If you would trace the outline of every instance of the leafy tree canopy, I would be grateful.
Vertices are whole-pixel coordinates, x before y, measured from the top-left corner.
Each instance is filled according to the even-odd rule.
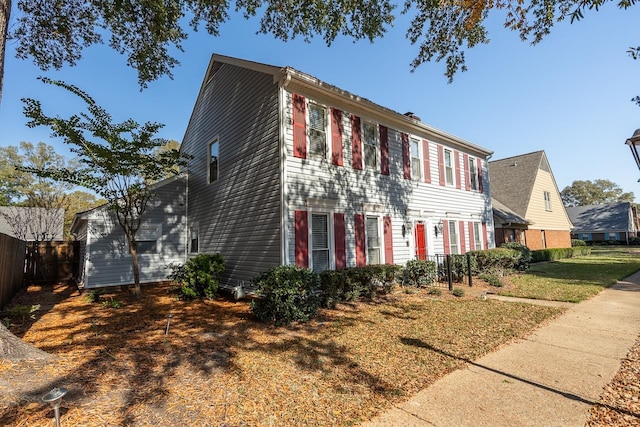
[[[29,172],[75,186],[83,186],[105,199],[109,208],[114,214],[126,237],[132,259],[136,294],[140,291],[136,236],[149,203],[154,196],[154,184],[168,176],[177,174],[176,166],[186,166],[186,161],[178,150],[167,147],[168,141],[154,136],[163,125],[149,121],[141,125],[132,119],[113,124],[111,115],[94,101],[87,93],[72,85],[44,78],[42,82],[64,88],[84,101],[87,111],[67,118],[54,117],[45,114],[39,101],[32,99],[23,99],[25,115],[31,120],[26,124],[30,127],[47,126],[52,130],[52,136],[61,138],[78,158],[79,165],[76,169],[60,168],[24,168]]]
[[[593,181],[587,180],[578,180],[573,182],[570,186],[565,187],[561,192],[561,197],[565,206],[569,207],[576,206],[594,205],[611,203],[628,201],[633,203],[635,199],[633,192],[625,192],[616,184],[609,180],[603,179],[597,179]]]
[[[246,18],[261,16],[258,32],[272,35],[284,41],[298,37],[308,40],[320,35],[329,46],[338,36],[371,40],[383,36],[399,14],[414,15],[406,35],[411,43],[418,46],[418,52],[411,64],[412,70],[427,61],[446,61],[446,77],[451,80],[456,72],[466,70],[464,50],[489,41],[485,22],[491,12],[504,14],[504,27],[519,33],[522,40],[535,44],[548,34],[555,23],[567,19],[580,20],[586,10],[597,10],[605,4],[606,0],[495,0],[479,1],[473,0],[405,1],[401,8],[389,0],[307,0],[303,2],[267,0],[237,0],[232,4],[226,1],[194,0],[159,1],[155,0],[127,1],[97,0],[88,2],[81,0],[17,0],[19,15],[12,36],[17,42],[17,55],[21,58],[30,58],[42,69],[59,68],[66,63],[73,65],[79,60],[85,47],[108,40],[109,46],[127,57],[127,64],[136,69],[141,87],[164,75],[172,75],[171,70],[180,62],[169,53],[172,48],[182,52],[182,43],[188,36],[189,27],[197,31],[202,24],[208,33],[218,36],[220,25],[229,19],[229,11],[232,7]],[[635,4],[637,0],[614,0],[618,7],[625,9]]]

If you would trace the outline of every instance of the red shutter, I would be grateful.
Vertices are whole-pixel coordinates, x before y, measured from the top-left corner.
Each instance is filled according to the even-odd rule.
[[[332,108],[331,109],[331,123],[332,145],[332,164],[339,166],[343,166],[343,143],[342,136],[343,132],[342,115],[342,111]]]
[[[484,240],[484,249],[487,250],[488,248],[487,227],[486,223],[483,222],[482,224],[482,228]]]
[[[308,216],[307,211],[297,211],[294,212],[295,218],[295,265],[304,268],[308,268],[309,264],[308,251]]]
[[[449,228],[447,219],[442,221],[443,225],[443,237],[444,253],[446,254],[450,254],[449,233]]]
[[[478,188],[480,193],[484,192],[483,191],[483,176],[481,159],[479,158],[477,158],[477,162],[478,180]]]
[[[362,144],[361,133],[361,124],[359,116],[351,115],[352,147],[352,166],[354,169],[361,170],[363,169]]]
[[[470,191],[471,187],[470,175],[469,164],[469,158],[468,154],[464,153],[463,156],[464,178],[465,176],[465,189],[466,191]]]
[[[460,254],[462,254],[466,253],[465,232],[464,220],[459,222],[460,243]]]
[[[392,227],[391,216],[384,216],[384,235],[385,257],[385,264],[394,264],[393,255],[393,248]]]
[[[306,158],[306,114],[305,97],[296,94],[292,94],[293,102],[293,134],[294,156],[300,158]]]
[[[460,165],[459,152],[460,151],[454,150],[454,160],[455,164],[454,166],[456,186],[457,189],[461,189],[460,169]]]
[[[405,133],[401,133],[402,143],[402,153],[403,167],[404,179],[411,180],[411,162],[410,153],[409,136]]]
[[[381,175],[390,175],[389,162],[390,164],[389,152],[388,131],[387,127],[381,125],[379,126],[380,136],[381,162]]]
[[[427,183],[431,183],[430,157],[429,152],[429,143],[426,139],[422,141],[423,147],[424,166],[425,182]]]
[[[474,231],[473,222],[469,222],[468,224],[469,236],[469,241],[470,251],[474,251],[476,249],[475,246],[475,236]]]
[[[437,145],[438,151],[438,159],[439,181],[439,185],[441,186],[445,186],[445,175],[444,154],[444,149],[442,145]]]
[[[365,225],[364,214],[354,214],[355,232],[356,254],[356,266],[362,266],[366,265],[366,248],[365,229]]]
[[[334,213],[334,229],[335,251],[335,269],[346,268],[346,244],[345,221],[345,217],[344,213]]]

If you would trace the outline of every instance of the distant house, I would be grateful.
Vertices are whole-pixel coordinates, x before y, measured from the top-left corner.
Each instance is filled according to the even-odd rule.
[[[620,243],[629,244],[630,239],[635,239],[638,235],[638,219],[636,206],[629,202],[621,202],[617,203],[571,207],[567,207],[566,209],[574,226],[572,230],[572,238],[583,240],[589,242],[615,241]]]
[[[181,176],[162,181],[156,185],[156,196],[149,204],[141,226],[137,234],[138,246],[138,255],[141,283],[155,282],[165,280],[168,273],[166,266],[171,263],[184,263],[186,254],[186,205],[185,200],[186,178]],[[130,284],[134,283],[133,276],[132,260],[125,235],[114,214],[105,204],[87,211],[76,214],[71,227],[71,232],[79,243],[80,268],[76,280],[80,286],[88,288]]]
[[[54,209],[34,207],[0,206],[0,233],[29,242],[34,241],[44,242],[49,241],[60,241],[64,240],[64,209]]]
[[[495,222],[496,245],[511,241],[518,241],[533,249],[571,247],[571,221],[562,202],[556,183],[544,150],[526,154],[489,162],[489,171],[491,182],[491,195],[494,201],[493,211]]]

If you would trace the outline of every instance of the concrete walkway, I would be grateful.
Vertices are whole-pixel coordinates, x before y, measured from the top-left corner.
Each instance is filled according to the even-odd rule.
[[[537,330],[530,336],[470,363],[466,369],[453,372],[390,411],[363,425],[367,427],[392,426],[584,426],[589,408],[598,401],[604,386],[608,384],[620,367],[620,362],[626,355],[640,334],[640,271],[585,302],[573,305],[568,312]]]

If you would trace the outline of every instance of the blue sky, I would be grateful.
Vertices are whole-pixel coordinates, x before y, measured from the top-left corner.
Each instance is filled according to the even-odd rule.
[[[628,47],[640,44],[637,30],[638,6],[622,12],[609,2],[598,12],[586,12],[584,20],[570,25],[568,21],[556,25],[551,34],[535,47],[520,41],[518,34],[504,29],[498,14],[488,24],[491,43],[467,51],[468,72],[457,75],[453,83],[448,84],[441,63],[425,64],[411,74],[409,64],[418,51],[404,36],[409,20],[402,16],[384,38],[372,43],[341,38],[328,48],[319,37],[308,44],[300,40],[284,43],[269,35],[255,35],[259,22],[235,16],[221,28],[221,35],[215,39],[204,32],[194,33],[184,45],[185,53],[176,53],[181,65],[174,70],[174,79],[162,78],[140,92],[135,71],[126,66],[125,59],[104,46],[89,48],[76,67],[66,67],[62,70],[43,72],[27,61],[14,59],[15,47],[8,42],[3,94],[0,109],[0,146],[18,145],[20,141],[45,142],[54,146],[61,155],[70,156],[63,143],[50,138],[46,128],[28,129],[23,115],[21,98],[30,97],[41,101],[46,112],[64,115],[79,112],[81,104],[63,90],[42,84],[35,78],[42,75],[74,84],[86,91],[119,121],[131,117],[141,122],[154,121],[166,124],[159,136],[180,141],[184,133],[211,54],[216,53],[281,66],[289,65],[329,83],[402,113],[412,111],[426,123],[494,151],[493,160],[545,149],[560,191],[574,180],[609,179],[640,198],[640,174],[624,141],[640,126],[640,108],[629,100],[640,93],[640,61],[633,61],[626,52]]]

